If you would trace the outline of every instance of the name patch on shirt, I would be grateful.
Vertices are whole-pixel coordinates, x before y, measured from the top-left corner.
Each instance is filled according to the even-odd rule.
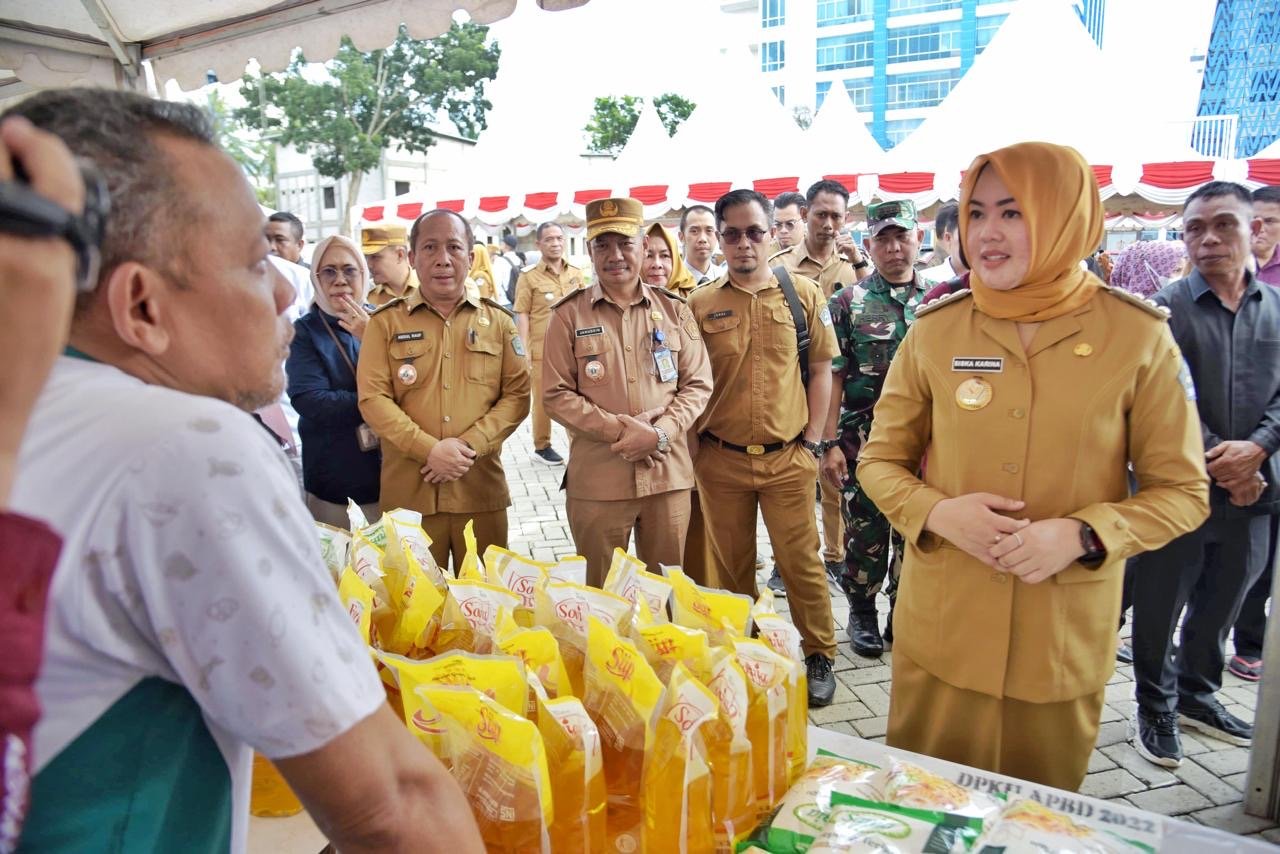
[[[602,326],[594,326],[596,327],[584,328],[575,330],[575,336],[579,338],[604,334]]]
[[[421,340],[425,337],[423,331],[411,331],[413,332],[408,332],[396,334],[394,340],[398,342],[407,341]]]
[[[953,357],[951,369],[955,372],[978,373],[1003,373],[1003,357]]]
[[[733,316],[734,310],[730,309],[712,312],[707,315],[707,320],[716,320],[728,317]]]

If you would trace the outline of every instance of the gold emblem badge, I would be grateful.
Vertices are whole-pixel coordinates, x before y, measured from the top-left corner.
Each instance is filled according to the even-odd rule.
[[[993,395],[993,389],[987,381],[981,378],[974,377],[966,380],[959,385],[956,391],[956,402],[963,409],[970,411],[980,410],[989,404]]]
[[[477,325],[483,327],[489,326],[491,322],[489,318],[485,315],[480,315],[477,319]]]
[[[400,381],[405,384],[412,384],[416,382],[417,376],[416,370],[412,364],[406,363],[401,366],[397,371],[397,375]]]
[[[615,217],[618,213],[618,206],[613,200],[604,200],[600,207],[600,214],[604,217]]]
[[[661,312],[655,310],[651,312],[651,319],[656,323],[662,321],[662,316]]]
[[[1091,345],[1087,343],[1080,343],[1074,347],[1073,351],[1076,356],[1083,357],[1087,357],[1091,355],[1093,351],[1093,349]]]
[[[600,381],[605,376],[605,369],[603,365],[600,361],[593,360],[587,363],[584,369],[586,376],[593,381]]]
[[[548,292],[544,294],[546,301],[550,302],[555,300],[556,297],[554,293]]]

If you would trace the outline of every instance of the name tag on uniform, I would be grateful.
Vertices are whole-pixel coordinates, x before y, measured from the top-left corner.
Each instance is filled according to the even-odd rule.
[[[707,320],[716,320],[732,316],[735,312],[730,309],[728,310],[724,310],[712,312],[707,315]]]
[[[856,322],[872,325],[885,324],[893,323],[897,321],[897,316],[888,312],[865,311],[857,316]]]
[[[951,369],[955,372],[978,373],[1003,373],[1003,357],[953,357]]]
[[[596,327],[584,328],[575,330],[575,336],[579,338],[583,337],[594,336],[603,334],[603,330],[602,326],[594,326]]]
[[[409,332],[396,334],[394,340],[398,342],[407,341],[422,340],[425,334],[421,331],[413,331]]]

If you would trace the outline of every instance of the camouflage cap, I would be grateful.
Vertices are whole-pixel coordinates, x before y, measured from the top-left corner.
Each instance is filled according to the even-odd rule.
[[[903,199],[876,203],[867,206],[867,214],[868,230],[871,235],[875,236],[888,227],[899,227],[911,232],[918,228],[916,208],[912,201]]]

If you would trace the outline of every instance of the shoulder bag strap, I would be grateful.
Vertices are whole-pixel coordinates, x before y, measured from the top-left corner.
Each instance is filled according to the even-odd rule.
[[[328,321],[323,312],[319,312],[319,316],[328,334],[335,344],[339,353],[349,368],[353,376],[353,380],[357,380],[357,375],[356,368],[346,351],[344,347],[330,326]]]
[[[807,388],[809,381],[809,356],[810,336],[802,305],[789,273],[784,266],[773,267],[773,273],[777,278],[782,291],[790,309],[796,329],[799,364],[803,386]]]

